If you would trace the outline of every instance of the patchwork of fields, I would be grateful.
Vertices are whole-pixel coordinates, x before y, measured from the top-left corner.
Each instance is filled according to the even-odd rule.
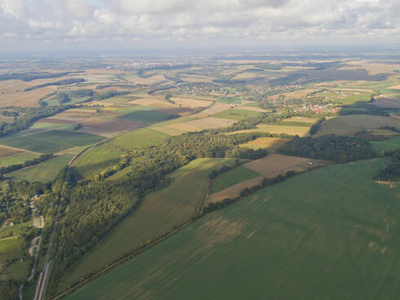
[[[260,191],[237,204],[204,217],[162,243],[83,286],[65,299],[146,299],[151,298],[174,299],[258,299],[262,298],[281,299],[374,299],[378,298],[396,299],[400,291],[398,285],[400,261],[398,254],[399,214],[398,188],[389,188],[376,183],[371,180],[384,166],[386,159],[377,159],[330,167],[302,175]],[[388,221],[390,225],[389,234],[385,232]]]

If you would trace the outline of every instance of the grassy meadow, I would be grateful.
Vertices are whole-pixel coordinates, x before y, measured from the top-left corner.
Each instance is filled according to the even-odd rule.
[[[232,170],[224,173],[217,177],[213,182],[210,189],[210,193],[215,193],[238,183],[260,176],[261,175],[256,172],[251,170],[242,165],[240,165]]]
[[[169,135],[160,132],[149,128],[143,128],[145,129],[140,129],[124,134],[113,139],[110,143],[125,149],[126,150],[132,150],[147,146],[154,145],[169,137]]]
[[[5,177],[17,181],[26,180],[30,182],[36,182],[34,181],[42,182],[46,183],[54,180],[61,170],[70,162],[73,157],[72,155],[60,155],[43,162],[36,165],[5,174]]]
[[[304,174],[260,191],[230,207],[207,215],[156,246],[83,286],[65,299],[202,299],[397,299],[399,294],[400,243],[398,237],[400,233],[400,203],[398,199],[399,187],[392,188],[376,183],[372,179],[385,165],[388,159],[375,159],[333,166]]]

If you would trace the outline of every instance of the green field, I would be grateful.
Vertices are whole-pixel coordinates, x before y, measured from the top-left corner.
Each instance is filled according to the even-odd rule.
[[[12,179],[18,181],[26,180],[30,182],[36,182],[34,181],[43,182],[49,182],[55,179],[56,177],[62,169],[64,167],[69,163],[73,156],[71,155],[60,155],[43,162],[33,166],[5,174],[6,178]]]
[[[399,292],[400,242],[398,238],[400,231],[400,203],[398,199],[399,187],[390,188],[371,180],[383,167],[388,159],[376,159],[341,165],[337,165],[307,173],[258,192],[237,204],[206,216],[160,244],[85,285],[66,299],[218,299],[398,299]],[[389,234],[385,233],[389,223]]]
[[[150,194],[144,199],[143,203],[138,210],[130,215],[121,223],[104,239],[79,261],[62,280],[60,288],[65,288],[65,286],[78,280],[98,270],[126,254],[154,239],[160,237],[174,227],[184,223],[196,214],[205,196],[209,180],[208,176],[213,169],[218,169],[224,165],[234,165],[235,159],[198,159],[175,171],[171,176],[173,182],[167,187],[159,191]]]
[[[0,239],[12,236],[19,236],[24,232],[26,232],[26,229],[33,226],[33,222],[31,219],[30,221],[23,223],[13,224],[15,225],[11,227],[3,224],[0,228]]]
[[[23,149],[39,153],[55,153],[68,148],[72,146],[69,145],[51,142],[46,140],[42,140],[36,139],[31,136],[27,136],[25,137],[18,137],[6,140],[0,141],[0,144],[3,145],[16,148]]]
[[[20,256],[20,246],[22,241],[16,236],[11,236],[13,237],[9,237],[1,239],[0,240],[0,261],[3,262],[7,260],[11,260],[16,258]]]
[[[81,146],[99,142],[105,138],[103,137],[89,134],[70,131],[54,130],[43,132],[37,134],[26,136],[16,137],[12,137],[0,141],[0,144],[11,147],[18,148],[40,153],[55,153],[65,149],[70,148],[76,146]]]
[[[211,117],[230,119],[235,120],[241,120],[247,118],[255,117],[260,115],[261,113],[259,112],[247,110],[234,109],[230,109],[216,114]]]
[[[243,101],[236,97],[225,97],[225,98],[218,100],[218,102],[230,104],[236,103],[240,103]]]
[[[388,126],[395,127],[400,129],[400,121],[390,117],[379,116],[365,115],[350,115],[348,116],[341,116],[330,119],[324,122],[317,134],[317,136],[320,136],[328,134],[345,135],[354,135],[357,131],[375,129],[379,128],[383,126]]]
[[[382,154],[383,151],[390,151],[400,149],[400,138],[395,138],[393,139],[381,141],[372,141],[371,144],[374,150],[377,154]]]
[[[21,153],[19,154],[18,154],[10,156],[0,159],[0,167],[8,166],[16,164],[23,164],[25,161],[30,160],[39,156],[39,155],[31,153]]]
[[[135,131],[129,132],[113,139],[110,143],[128,150],[138,149],[147,146],[154,145],[167,138],[169,138],[169,136],[163,133],[147,128],[136,130]]]
[[[105,143],[88,150],[81,155],[73,164],[74,169],[81,178],[88,178],[119,163],[121,156],[123,152],[120,148],[112,145],[108,143]]]
[[[32,138],[50,141],[62,144],[66,144],[72,146],[80,146],[92,144],[97,143],[105,139],[100,136],[90,134],[70,131],[53,130],[45,132],[32,136]]]
[[[215,193],[236,184],[247,180],[256,177],[260,176],[261,175],[249,169],[242,165],[232,170],[222,174],[215,179],[210,189],[210,193]]]
[[[169,119],[169,114],[154,110],[137,110],[120,117],[120,119],[128,119],[134,121],[146,122],[151,123],[155,123],[167,120]]]

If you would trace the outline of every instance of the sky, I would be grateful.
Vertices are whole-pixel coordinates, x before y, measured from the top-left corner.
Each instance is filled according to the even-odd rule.
[[[357,46],[400,45],[400,0],[0,0],[0,53],[14,53],[28,51],[77,51],[138,50],[142,49],[146,51],[178,48],[197,49],[224,49],[290,47]]]

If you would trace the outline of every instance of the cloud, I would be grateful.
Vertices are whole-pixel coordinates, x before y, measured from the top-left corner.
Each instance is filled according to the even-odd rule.
[[[66,39],[107,40],[123,39],[139,41],[146,41],[154,39],[175,40],[200,40],[204,41],[220,39],[229,40],[263,40],[286,41],[291,39],[336,39],[340,41],[341,37],[351,39],[374,38],[378,39],[382,37],[389,39],[396,40],[400,31],[400,20],[397,15],[400,10],[400,1],[396,0],[227,0],[108,0],[99,1],[78,0],[0,0],[0,39],[12,39],[23,41],[28,36],[31,41],[38,40],[57,41]]]

